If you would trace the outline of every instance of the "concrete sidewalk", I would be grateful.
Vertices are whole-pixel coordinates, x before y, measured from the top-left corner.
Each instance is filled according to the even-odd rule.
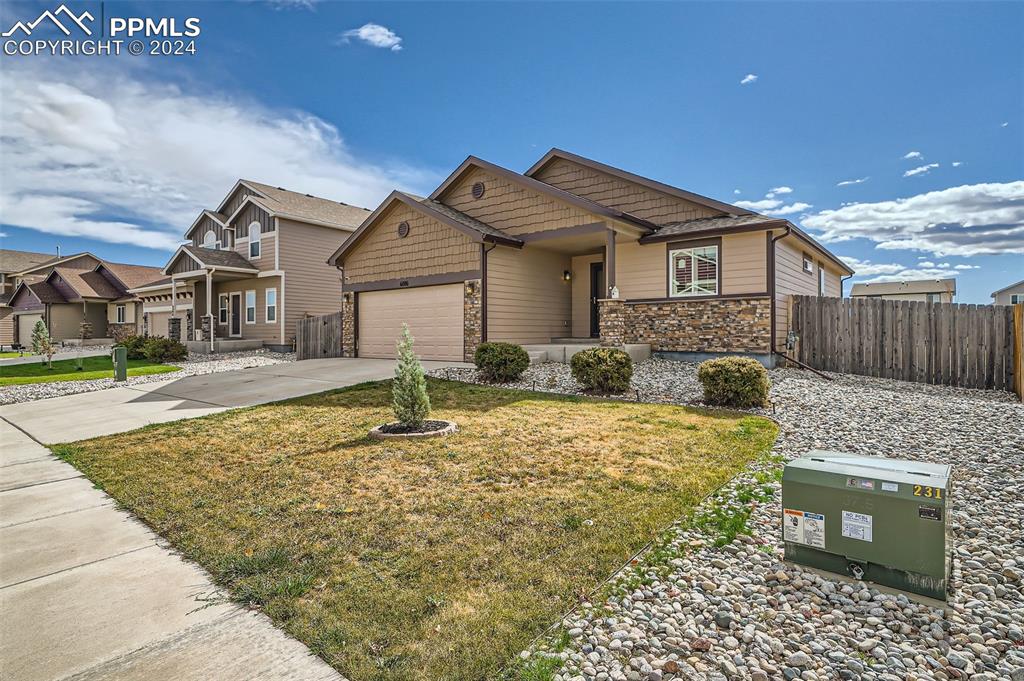
[[[76,349],[74,350],[62,349],[53,355],[53,361],[73,359],[79,356],[83,357],[106,356],[110,356],[110,349],[105,349],[97,350],[88,348],[80,352]],[[3,367],[21,364],[38,363],[45,361],[45,358],[35,355],[27,355],[22,357],[16,357],[0,359],[0,371],[2,371]]]
[[[159,538],[127,513],[116,508],[112,499],[92,486],[76,469],[52,456],[49,451],[6,422],[0,421],[0,608],[0,667],[4,680],[21,681],[68,679],[273,679],[341,680],[333,669],[274,626],[264,615],[226,603],[204,572],[164,546]]]
[[[53,457],[38,441],[55,443],[126,431],[151,423],[171,421],[313,393],[393,376],[394,360],[326,359],[220,373],[0,407],[0,673],[5,681],[51,681],[70,678],[89,681],[154,679],[239,681],[253,679],[338,680],[343,678],[297,641],[288,637],[261,614],[226,603],[206,574],[166,547],[161,539],[115,504],[71,466]],[[427,369],[457,365],[424,361]]]
[[[132,430],[149,424],[172,421],[215,413],[234,407],[250,406],[315,393],[363,382],[391,378],[394,372],[395,360],[359,359],[317,359],[211,374],[201,375],[2,406],[0,416],[41,442],[49,444],[72,441]],[[424,361],[423,366],[428,370],[450,366],[470,366],[444,362]]]

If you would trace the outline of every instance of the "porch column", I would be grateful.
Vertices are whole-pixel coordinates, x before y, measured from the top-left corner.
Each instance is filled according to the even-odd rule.
[[[615,249],[616,243],[616,232],[610,228],[607,231],[607,235],[605,259],[605,267],[606,287],[605,296],[610,298],[612,288],[616,285],[616,280]]]
[[[171,291],[171,316],[176,318],[176,304],[177,298],[176,285],[176,281],[172,276]]]
[[[207,270],[206,275],[206,298],[207,316],[209,323],[209,334],[210,352],[214,352],[215,334],[215,328],[212,309],[212,271]]]

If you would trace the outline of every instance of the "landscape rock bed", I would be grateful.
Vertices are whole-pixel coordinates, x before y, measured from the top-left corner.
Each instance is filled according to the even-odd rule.
[[[91,380],[25,384],[0,387],[0,405],[24,402],[119,387],[128,387],[152,382],[173,380],[191,376],[280,364],[295,361],[295,353],[277,353],[262,349],[243,352],[211,354],[191,353],[185,361],[167,363],[182,367],[180,371],[129,377],[126,381],[118,383],[112,378]]]
[[[565,618],[560,629],[523,654],[521,664],[538,668],[553,659],[556,681],[654,681],[674,679],[878,679],[883,681],[973,679],[1024,681],[1024,531],[1024,407],[1010,393],[965,390],[846,375],[827,381],[801,370],[771,370],[772,399],[781,431],[771,457],[755,463],[697,509],[695,521],[681,521],[654,547],[622,572],[591,601]],[[954,594],[944,612],[906,598],[883,593],[867,584],[832,581],[782,562],[779,473],[784,462],[814,448],[954,464],[954,488],[949,520],[955,549]],[[692,365],[651,360],[637,365],[634,383],[645,399],[693,404],[701,396]],[[516,387],[576,393],[564,364],[534,366]],[[750,511],[746,530],[721,547],[715,547],[716,531],[699,519],[713,517],[716,507],[730,517]]]

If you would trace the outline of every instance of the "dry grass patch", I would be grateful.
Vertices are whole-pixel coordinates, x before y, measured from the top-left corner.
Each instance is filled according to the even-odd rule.
[[[389,419],[390,383],[379,383],[66,445],[56,451],[228,586],[234,598],[263,608],[274,620],[354,681],[369,679],[481,679],[495,677],[525,645],[673,520],[771,445],[777,430],[769,420],[737,414],[710,413],[674,407],[538,394],[430,380],[434,416],[459,422],[461,433],[447,438],[397,442],[369,440],[367,430]]]

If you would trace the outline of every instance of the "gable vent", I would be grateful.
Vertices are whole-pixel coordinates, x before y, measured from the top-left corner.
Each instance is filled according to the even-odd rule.
[[[472,195],[475,199],[479,199],[483,197],[486,188],[484,182],[475,182],[472,187]]]
[[[406,221],[402,221],[398,226],[398,234],[399,238],[404,238],[408,236],[410,229],[409,223]]]

